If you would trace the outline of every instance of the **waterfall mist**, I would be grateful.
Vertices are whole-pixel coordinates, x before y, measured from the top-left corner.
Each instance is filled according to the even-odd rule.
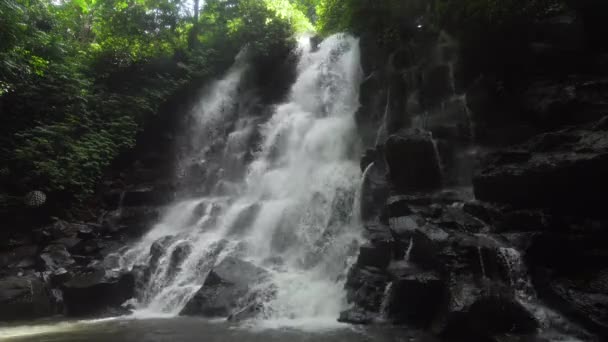
[[[286,102],[275,107],[272,115],[265,120],[248,112],[253,106],[244,105],[239,89],[242,78],[248,67],[244,58],[239,58],[223,79],[210,86],[194,111],[190,135],[194,153],[185,160],[205,171],[216,169],[215,186],[207,188],[202,195],[180,201],[169,208],[161,221],[138,243],[122,253],[121,268],[134,270],[138,274],[139,296],[136,306],[141,315],[177,315],[200,288],[210,270],[227,256],[240,258],[266,270],[271,276],[253,287],[269,289],[258,301],[262,308],[255,319],[267,325],[334,324],[340,312],[346,306],[343,284],[350,260],[356,254],[361,232],[357,218],[353,216],[360,176],[359,164],[355,159],[359,148],[354,118],[358,105],[358,94],[361,75],[358,39],[336,34],[314,48],[308,39],[302,39],[297,79]],[[206,157],[213,146],[221,146],[213,161]],[[231,183],[229,191],[217,184]]]

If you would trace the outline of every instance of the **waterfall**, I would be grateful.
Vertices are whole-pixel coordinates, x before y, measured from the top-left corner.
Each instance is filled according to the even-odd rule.
[[[237,190],[226,194],[211,190],[203,196],[178,202],[168,209],[162,220],[138,243],[122,254],[121,268],[136,271],[140,290],[137,307],[140,313],[155,315],[176,315],[200,288],[210,270],[226,256],[235,256],[269,271],[273,295],[265,299],[261,316],[269,324],[290,324],[303,321],[335,322],[346,301],[343,289],[344,274],[360,240],[361,229],[353,212],[360,180],[360,169],[352,154],[358,147],[354,114],[358,108],[358,93],[361,75],[358,39],[344,35],[336,35],[327,39],[314,51],[309,43],[302,44],[297,79],[286,102],[275,107],[273,115],[263,123],[249,119],[245,106],[237,106],[241,79],[248,68],[242,60],[237,61],[225,78],[215,83],[207,90],[195,112],[195,126],[191,128],[192,145],[206,152],[215,138],[225,142],[218,168],[218,182],[226,180],[226,168],[235,166],[227,156],[255,147],[251,162],[247,165],[240,180],[234,181]],[[257,147],[250,146],[240,139],[251,132],[257,132],[261,137]],[[208,164],[207,153],[201,153],[190,158]],[[227,121],[239,123],[231,126],[232,131],[224,133]]]

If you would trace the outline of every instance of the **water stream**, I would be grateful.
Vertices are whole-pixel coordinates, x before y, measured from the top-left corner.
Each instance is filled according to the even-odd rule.
[[[196,152],[218,139],[227,141],[219,165],[224,172],[233,166],[231,156],[254,149],[253,161],[245,166],[247,171],[240,180],[229,179],[234,183],[234,191],[221,193],[213,190],[202,196],[183,200],[172,206],[161,221],[137,244],[123,254],[121,268],[139,271],[144,284],[139,290],[137,308],[140,315],[177,315],[202,284],[210,269],[228,255],[237,256],[269,271],[276,294],[263,303],[264,309],[260,316],[266,324],[290,325],[308,321],[334,323],[345,304],[343,285],[344,273],[360,239],[360,229],[352,214],[361,174],[353,152],[358,148],[353,115],[358,107],[358,92],[361,76],[358,40],[349,36],[337,35],[326,39],[317,50],[306,40],[302,40],[297,80],[292,87],[288,101],[275,107],[272,117],[262,124],[257,120],[248,120],[247,107],[239,105],[239,88],[248,66],[240,57],[224,79],[217,81],[206,93],[193,113],[196,125],[191,129],[190,141]],[[249,146],[242,138],[256,131],[261,135],[259,146]],[[225,120],[240,122],[229,132],[223,132]],[[189,157],[209,164],[202,153]],[[220,182],[229,176],[220,176]]]

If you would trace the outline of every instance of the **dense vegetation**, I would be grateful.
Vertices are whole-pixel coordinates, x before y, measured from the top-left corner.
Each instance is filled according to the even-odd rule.
[[[561,8],[560,0],[519,1],[471,0],[207,0],[0,0],[0,199],[15,198],[33,190],[41,190],[57,198],[69,200],[86,198],[109,165],[120,153],[133,147],[137,135],[158,112],[160,106],[182,87],[201,83],[225,70],[239,50],[247,43],[254,55],[268,54],[279,45],[291,44],[295,32],[316,31],[323,35],[344,31],[372,35],[384,46],[402,45],[419,27],[446,27],[463,41],[492,43],[490,39],[501,42],[499,36],[518,35],[528,22]],[[512,45],[496,50],[498,64],[505,50],[518,48]],[[478,64],[474,55],[469,59]]]
[[[20,196],[30,190],[41,190],[60,199],[82,199],[89,195],[104,171],[116,156],[134,145],[136,134],[158,113],[158,108],[180,88],[195,80],[203,80],[219,73],[229,65],[239,49],[248,43],[254,54],[266,54],[277,44],[288,44],[296,31],[312,30],[312,26],[305,15],[287,0],[211,0],[206,2],[174,0],[0,0],[0,194],[4,198]]]

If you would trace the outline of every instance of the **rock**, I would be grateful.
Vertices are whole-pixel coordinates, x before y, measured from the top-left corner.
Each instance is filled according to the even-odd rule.
[[[397,268],[393,267],[390,271],[392,276],[392,284],[388,301],[387,310],[388,316],[391,321],[401,323],[405,323],[422,328],[427,328],[437,316],[442,304],[445,302],[445,287],[443,281],[438,273],[431,271],[423,271],[406,264],[404,268],[403,266]]]
[[[389,243],[381,244],[375,244],[367,243],[360,247],[359,251],[359,255],[357,261],[357,265],[364,267],[375,267],[381,269],[383,269],[387,267],[391,260],[393,255],[393,251],[392,247]]]
[[[381,304],[385,296],[385,291],[389,281],[389,276],[385,271],[371,267],[363,267],[355,264],[348,273],[345,287],[347,290],[347,299],[349,303],[353,305],[354,312],[360,312],[375,313],[376,318],[380,314],[381,308]]]
[[[39,278],[32,276],[25,276],[23,277],[11,277],[0,279],[0,321],[31,320],[48,316],[53,315],[53,303],[44,284]]]
[[[390,179],[397,190],[404,192],[434,190],[440,187],[442,183],[439,157],[437,152],[431,135],[427,132],[419,130],[405,130],[388,138],[385,148],[385,156],[388,166]]]
[[[67,268],[72,265],[76,262],[69,253],[64,245],[57,244],[53,244],[46,247],[40,255],[40,258],[44,269],[52,272],[62,268]]]
[[[516,154],[516,159],[511,152],[497,152],[489,155],[483,160],[481,168],[477,171],[473,181],[476,199],[510,205],[519,208],[547,208],[561,212],[580,215],[603,216],[608,215],[603,206],[604,197],[608,190],[608,150],[608,136],[603,132],[578,128],[543,134],[522,145],[521,149],[529,152]]]
[[[338,320],[338,322],[344,323],[364,325],[368,325],[373,323],[379,320],[379,313],[370,312],[362,309],[353,308],[355,309],[349,309],[340,313]]]
[[[138,207],[126,207],[121,210],[112,212],[106,214],[103,220],[102,226],[104,233],[116,236],[119,233],[123,233],[131,237],[140,237],[153,227],[154,223],[158,222],[161,217],[161,211],[159,207],[147,206],[142,206]]]
[[[30,268],[35,266],[36,261],[36,257],[38,250],[38,246],[32,245],[25,245],[23,246],[19,246],[11,250],[6,252],[0,253],[0,268]]]
[[[56,240],[52,242],[52,245],[61,245],[65,247],[68,251],[73,251],[73,249],[83,241],[79,238],[73,237],[66,237],[68,238],[63,238]]]
[[[482,288],[465,275],[454,275],[447,284],[448,304],[443,318],[438,321],[445,324],[435,325],[436,330],[439,326],[441,331],[435,331],[442,335],[454,338],[467,338],[471,341],[505,333],[520,334],[534,333],[538,327],[538,322],[524,307],[513,298],[512,291],[499,284],[486,285]]]
[[[557,308],[564,314],[580,323],[587,328],[596,333],[606,336],[608,333],[608,269],[603,269],[587,274],[579,274],[578,276],[558,277],[552,278],[543,288],[541,296],[553,306]]]
[[[237,312],[248,306],[254,301],[256,294],[251,292],[252,287],[262,282],[268,275],[265,270],[245,261],[232,257],[227,257],[222,261],[210,272],[201,288],[195,295],[186,305],[179,315],[213,317],[227,317],[233,313]]]
[[[134,190],[128,191],[124,194],[123,206],[128,207],[155,206],[160,206],[168,204],[174,200],[173,191],[170,186],[159,185],[157,186],[150,186],[138,188]]]
[[[61,286],[66,310],[69,316],[91,316],[101,314],[109,309],[118,308],[126,301],[132,298],[135,293],[135,279],[132,273],[125,273],[117,275],[110,275],[100,268],[95,271],[88,273],[75,274],[73,278]]]
[[[365,222],[376,219],[378,217],[383,216],[384,204],[385,203],[389,193],[389,186],[386,177],[386,168],[383,162],[377,160],[368,165],[363,176],[360,198],[360,212],[361,220]]]

